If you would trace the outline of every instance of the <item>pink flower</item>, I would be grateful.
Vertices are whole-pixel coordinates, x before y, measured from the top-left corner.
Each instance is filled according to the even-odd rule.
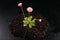
[[[22,7],[22,3],[19,3],[18,6],[21,7]]]
[[[39,22],[42,22],[42,19],[39,19]]]
[[[28,12],[32,12],[33,10],[33,8],[32,7],[28,7],[27,10]]]

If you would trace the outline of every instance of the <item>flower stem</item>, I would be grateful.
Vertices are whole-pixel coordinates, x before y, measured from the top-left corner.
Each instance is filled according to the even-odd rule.
[[[28,16],[30,16],[30,12],[29,11]]]
[[[24,17],[25,17],[24,10],[23,12],[23,7],[21,7],[22,12]]]

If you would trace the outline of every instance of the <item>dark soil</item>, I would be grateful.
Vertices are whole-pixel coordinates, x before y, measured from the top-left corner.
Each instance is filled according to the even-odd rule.
[[[36,27],[35,25],[34,27],[30,29],[28,26],[24,27],[23,26],[23,21],[22,23],[23,19],[23,15],[18,16],[12,19],[9,25],[9,27],[11,31],[11,32],[14,36],[24,38],[24,40],[26,39],[27,40],[34,40],[39,38],[43,38],[47,35],[46,34],[48,27],[49,26],[47,21],[46,18],[41,15],[37,14],[39,15],[36,14],[31,16],[33,16],[33,18],[42,19],[42,22],[39,22],[37,19],[36,23]],[[27,16],[27,15],[26,14],[26,16]]]

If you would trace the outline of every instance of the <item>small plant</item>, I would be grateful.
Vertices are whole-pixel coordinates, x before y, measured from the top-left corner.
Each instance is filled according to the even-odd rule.
[[[46,34],[48,31],[47,32],[49,25],[46,19],[46,18],[40,15],[34,15],[34,18],[33,15],[30,15],[33,10],[33,8],[31,7],[27,7],[26,11],[28,12],[28,15],[25,16],[24,9],[23,11],[22,3],[19,3],[18,6],[19,7],[21,8],[23,16],[19,16],[13,19],[10,23],[9,27],[11,31],[12,34],[17,37],[17,36],[23,38],[23,40],[33,40],[37,39],[41,40],[39,39],[43,40],[43,37],[45,40]],[[38,13],[37,12],[37,14],[38,14]],[[12,29],[13,29],[13,30],[12,31]]]
[[[23,13],[24,18],[23,21],[23,25],[24,27],[27,26],[30,28],[33,28],[31,27],[35,26],[36,21],[35,23],[35,20],[37,20],[32,18],[34,17],[30,16],[30,12],[34,11],[33,10],[33,8],[32,7],[28,7],[27,9],[28,15],[28,17],[26,17],[23,10],[22,3],[19,3],[18,6],[22,8],[21,9]]]
[[[37,19],[33,19],[32,21],[32,16],[28,16],[30,17],[25,17],[23,21],[24,26],[27,26],[28,24],[29,28],[32,28],[32,26],[35,26],[35,20]]]

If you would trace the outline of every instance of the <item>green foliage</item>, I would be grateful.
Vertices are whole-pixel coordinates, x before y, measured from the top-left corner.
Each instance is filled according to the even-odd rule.
[[[32,16],[28,16],[30,17],[25,17],[23,21],[23,26],[29,26],[29,28],[32,28],[32,26],[35,26],[35,20],[37,19],[33,19],[32,21]]]

